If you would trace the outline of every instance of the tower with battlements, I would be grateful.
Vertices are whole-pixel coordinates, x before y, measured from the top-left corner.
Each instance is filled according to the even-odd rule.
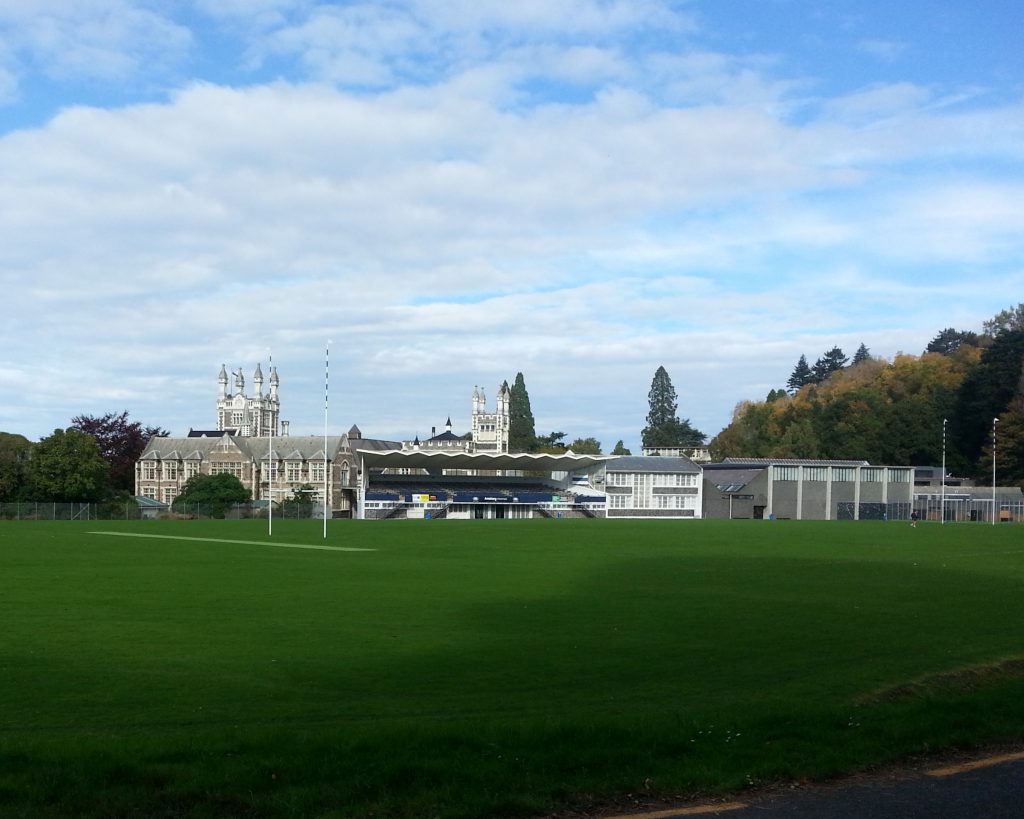
[[[234,391],[229,388],[229,375],[223,364],[218,377],[218,394],[216,404],[217,430],[244,437],[256,437],[283,436],[288,434],[288,422],[280,420],[279,378],[276,367],[271,367],[269,379],[269,390],[264,394],[264,376],[258,363],[252,378],[254,392],[248,396],[245,391],[245,378],[240,368],[232,373]]]
[[[484,390],[479,387],[474,387],[472,399],[472,432],[473,448],[474,452],[495,453],[505,453],[509,452],[510,400],[511,395],[509,385],[505,382],[499,385],[495,411],[488,410]]]

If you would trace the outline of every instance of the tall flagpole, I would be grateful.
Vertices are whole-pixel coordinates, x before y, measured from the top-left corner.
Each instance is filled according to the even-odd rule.
[[[330,340],[328,340],[325,350],[325,387],[324,418],[324,501],[323,524],[323,538],[327,539],[327,528],[328,510],[330,505],[328,473],[328,398],[329,376],[329,350]]]
[[[268,536],[272,536],[273,498],[273,447],[274,419],[272,409],[270,415],[270,427],[269,436],[267,473],[268,479]],[[272,357],[272,353],[268,353],[269,357],[268,365],[271,372],[273,372]]]

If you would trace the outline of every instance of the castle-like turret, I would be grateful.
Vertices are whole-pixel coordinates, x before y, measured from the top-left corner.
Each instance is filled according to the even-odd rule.
[[[510,391],[506,382],[499,386],[496,409],[493,413],[487,410],[485,393],[480,387],[474,387],[473,397],[472,436],[474,450],[482,452],[508,452],[508,438],[510,423]]]
[[[241,367],[233,371],[235,392],[228,392],[229,376],[223,364],[218,376],[217,419],[217,429],[245,437],[288,435],[288,424],[280,419],[279,378],[276,367],[270,365],[270,389],[268,393],[263,392],[264,376],[259,362],[253,373],[254,396],[246,396],[244,388],[244,378]]]

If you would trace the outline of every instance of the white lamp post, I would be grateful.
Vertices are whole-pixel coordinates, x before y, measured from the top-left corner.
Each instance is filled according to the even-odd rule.
[[[948,419],[943,418],[942,447],[942,464],[940,516],[940,523],[944,525],[945,513],[945,488],[946,466],[946,428]]]
[[[268,451],[268,464],[267,468],[268,486],[268,536],[272,536],[273,500],[273,449],[274,419],[272,410],[271,408],[270,419],[270,425]],[[268,353],[269,357],[269,367],[271,372],[273,372],[272,355]]]
[[[997,513],[996,502],[996,426],[999,420],[996,416],[992,423],[992,526],[996,524]]]
[[[329,350],[330,340],[328,340],[325,349],[325,393],[324,416],[324,482],[323,501],[324,505],[323,516],[323,538],[327,539],[327,528],[328,510],[330,503],[329,492],[328,469],[328,401],[329,371]]]

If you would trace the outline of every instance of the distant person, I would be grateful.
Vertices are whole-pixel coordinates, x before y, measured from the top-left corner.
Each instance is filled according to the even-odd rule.
[[[911,522],[911,527],[916,529],[916,524],[919,518],[919,516],[916,510],[911,512],[910,518]]]

